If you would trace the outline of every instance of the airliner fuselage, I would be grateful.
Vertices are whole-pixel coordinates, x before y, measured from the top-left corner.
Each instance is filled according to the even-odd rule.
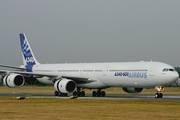
[[[143,62],[133,62],[111,63],[79,63],[53,64],[45,64],[35,65],[32,70],[35,72],[52,73],[59,74],[62,76],[74,76],[85,77],[89,77],[89,80],[94,79],[92,80],[97,80],[96,82],[86,83],[77,84],[77,87],[87,88],[94,89],[104,88],[111,87],[136,87],[149,88],[153,88],[156,86],[160,86],[158,85],[164,86],[168,85],[177,79],[178,75],[178,74],[174,69],[173,67],[167,64],[158,62],[145,62],[141,61]],[[43,78],[38,78],[39,81],[46,84],[54,84],[52,80]]]

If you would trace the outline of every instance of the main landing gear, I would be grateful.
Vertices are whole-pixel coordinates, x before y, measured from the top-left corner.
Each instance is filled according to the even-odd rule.
[[[80,97],[80,96],[84,97],[85,96],[85,92],[80,90],[82,89],[81,88],[77,88],[77,89],[78,90],[73,92],[73,96],[77,96]]]
[[[68,93],[63,93],[56,91],[54,92],[54,96],[62,96],[67,97],[68,95]]]
[[[163,96],[162,92],[161,94],[160,92],[165,89],[164,88],[163,86],[156,86],[155,88],[157,92],[155,95],[155,98],[162,98]]]
[[[93,97],[105,97],[106,94],[105,91],[101,91],[101,89],[96,90],[98,91],[93,91],[92,94]],[[81,88],[77,88],[77,90],[73,92],[73,96],[84,97],[85,95],[85,91],[81,91]],[[67,97],[68,95],[68,93],[63,93],[56,91],[54,92],[54,96],[63,96]]]
[[[92,96],[95,97],[105,97],[106,94],[105,91],[101,91],[101,89],[98,89],[97,92],[95,91],[92,92]]]
[[[106,94],[105,91],[101,91],[101,89],[98,89],[97,92],[95,91],[92,92],[92,96],[95,97],[105,97]],[[82,89],[81,88],[77,88],[77,91],[73,92],[73,96],[84,97],[85,96],[85,92],[80,90]]]

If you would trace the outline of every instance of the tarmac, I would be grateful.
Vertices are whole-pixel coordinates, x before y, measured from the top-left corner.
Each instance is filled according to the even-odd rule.
[[[163,98],[155,98],[155,96],[153,95],[107,95],[104,97],[92,97],[92,95],[87,95],[84,97],[78,97],[78,99],[102,99],[117,100],[146,100],[161,101],[180,101],[180,95],[163,95]],[[66,97],[55,96],[52,94],[35,94],[19,93],[0,93],[0,96],[16,97],[27,97],[42,98],[59,98],[66,99],[70,98],[71,95],[70,95]]]

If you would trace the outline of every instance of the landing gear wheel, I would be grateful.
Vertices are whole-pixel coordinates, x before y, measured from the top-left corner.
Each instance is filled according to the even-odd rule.
[[[54,94],[54,96],[68,96],[68,93],[60,93],[62,92],[55,91]]]
[[[77,96],[77,92],[75,90],[73,93],[73,96]]]
[[[92,96],[94,97],[98,96],[96,97],[105,97],[106,94],[105,91],[102,91],[102,93],[99,89],[97,92],[95,91],[92,92]]]
[[[81,93],[82,98],[83,97],[85,96],[85,92],[83,90]]]
[[[100,97],[101,96],[101,92],[99,91],[97,91],[97,97]]]
[[[54,96],[58,96],[59,94],[58,90],[57,92],[56,90],[54,93]]]
[[[158,98],[159,97],[157,92],[155,95],[155,98]]]
[[[106,94],[105,91],[102,91],[101,94],[102,97],[105,97]]]
[[[156,93],[155,96],[155,98],[162,98],[163,96],[163,94],[161,93]]]
[[[67,97],[68,95],[68,93],[64,93],[63,96]]]
[[[77,90],[73,92],[73,96],[77,96],[80,97],[80,96],[84,97],[85,95],[85,91],[81,91],[81,88],[77,88]]]
[[[97,92],[95,91],[93,91],[92,94],[93,97],[96,97],[97,96]]]
[[[63,96],[63,93],[59,92],[59,96]]]

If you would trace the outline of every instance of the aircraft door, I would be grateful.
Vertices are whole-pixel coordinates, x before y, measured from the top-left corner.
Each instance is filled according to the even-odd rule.
[[[104,68],[102,72],[102,76],[106,76],[106,74],[108,70],[108,66],[104,67]]]
[[[80,75],[83,76],[84,74],[83,75],[84,66],[80,71]]]
[[[151,66],[149,73],[149,76],[154,76],[155,68],[156,70],[156,65],[155,65]]]
[[[54,73],[58,73],[59,66],[55,67],[53,71]]]

